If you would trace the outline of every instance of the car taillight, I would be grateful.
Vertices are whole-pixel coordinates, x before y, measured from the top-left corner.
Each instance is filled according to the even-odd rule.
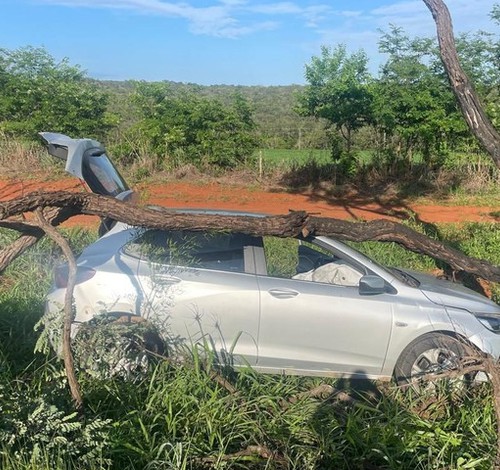
[[[57,268],[56,269],[54,279],[57,288],[66,288],[68,281],[68,266],[62,266]],[[76,275],[76,284],[84,282],[92,278],[96,273],[95,269],[90,268],[86,268],[78,267]]]

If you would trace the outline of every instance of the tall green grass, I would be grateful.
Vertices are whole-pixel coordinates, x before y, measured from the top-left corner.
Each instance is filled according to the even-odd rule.
[[[147,374],[132,382],[119,379],[97,379],[80,371],[79,376],[85,400],[85,410],[81,416],[76,413],[71,402],[61,363],[55,357],[32,353],[37,334],[33,328],[43,312],[43,300],[49,286],[52,266],[60,257],[59,249],[45,239],[10,268],[2,278],[0,297],[0,467],[4,470],[131,469],[350,469],[375,468],[396,469],[469,468],[488,469],[492,467],[496,438],[491,392],[487,384],[475,388],[465,395],[451,395],[439,390],[433,397],[413,396],[389,384],[367,383],[361,387],[350,381],[257,374],[250,368],[236,373],[230,368],[214,369],[207,355],[200,356],[195,349],[180,362],[161,361]],[[498,230],[495,225],[473,224],[459,227],[438,227],[440,234],[470,253],[497,262],[499,258]],[[392,245],[362,244],[363,249],[384,262],[415,268],[430,268],[434,262],[409,254]],[[325,383],[333,388],[327,397],[313,399],[300,394]],[[94,235],[79,231],[69,234],[76,250],[93,239]],[[0,242],[5,245],[11,238],[0,232]]]

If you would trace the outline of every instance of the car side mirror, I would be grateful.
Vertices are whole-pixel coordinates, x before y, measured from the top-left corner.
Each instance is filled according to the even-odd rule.
[[[386,285],[384,279],[378,276],[374,275],[366,275],[360,278],[359,285],[359,291],[360,295],[374,295],[381,294],[386,292]]]

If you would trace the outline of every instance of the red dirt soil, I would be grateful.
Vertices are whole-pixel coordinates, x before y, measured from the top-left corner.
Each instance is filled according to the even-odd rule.
[[[418,205],[397,200],[389,201],[372,197],[368,198],[355,194],[349,196],[335,197],[322,190],[315,191],[309,190],[293,193],[281,191],[275,192],[249,188],[242,185],[232,185],[225,183],[213,182],[201,184],[181,181],[151,184],[137,188],[142,203],[159,205],[174,208],[212,208],[274,214],[284,214],[291,210],[303,210],[318,216],[346,219],[370,220],[380,218],[402,219],[411,216],[427,223],[454,223],[478,221],[485,222],[498,220],[491,213],[499,211],[498,207]],[[55,181],[17,180],[0,181],[0,200],[7,200],[28,194],[34,191],[84,191],[84,185],[75,179],[67,178]],[[95,226],[99,220],[93,216],[77,216],[68,221],[65,225]]]

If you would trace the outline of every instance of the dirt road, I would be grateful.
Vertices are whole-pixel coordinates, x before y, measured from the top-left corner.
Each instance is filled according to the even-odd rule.
[[[308,191],[293,193],[278,191],[267,191],[240,186],[213,182],[202,184],[183,182],[168,182],[164,184],[145,185],[137,187],[142,203],[155,204],[175,208],[214,208],[274,214],[282,214],[292,210],[304,210],[315,215],[345,219],[371,220],[382,217],[396,219],[406,218],[411,214],[425,222],[457,223],[469,221],[496,221],[493,212],[498,212],[500,208],[491,206],[456,206],[407,204],[403,201],[371,198],[367,199],[355,194],[341,198],[330,195],[324,191]],[[56,181],[42,181],[28,180],[23,182],[15,180],[0,181],[0,200],[7,200],[36,191],[55,191],[59,190],[84,191],[83,185],[74,179],[68,178]],[[68,221],[72,225],[92,225],[97,223],[97,218],[90,216],[79,216]]]

